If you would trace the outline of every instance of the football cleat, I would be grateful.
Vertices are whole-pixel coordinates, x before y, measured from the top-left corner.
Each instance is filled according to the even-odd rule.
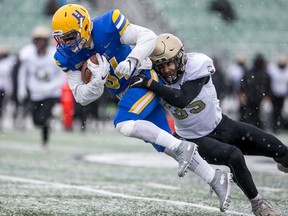
[[[187,171],[188,168],[190,163],[193,158],[194,154],[197,149],[197,145],[194,143],[186,141],[182,141],[178,147],[174,150],[174,154],[176,155],[176,159],[179,163],[178,170],[178,175],[179,177],[183,177]]]
[[[255,216],[279,216],[281,215],[274,210],[273,211],[272,205],[266,200],[262,198],[260,198],[256,200],[251,200],[252,208],[252,212],[253,212]]]
[[[231,193],[231,185],[233,181],[232,177],[233,177],[232,173],[228,172],[224,172],[217,169],[215,173],[215,175],[211,183],[210,184],[211,187],[210,192],[212,194],[214,190],[219,199],[220,205],[220,210],[221,212],[225,212],[228,208],[230,204],[231,200],[230,191]]]

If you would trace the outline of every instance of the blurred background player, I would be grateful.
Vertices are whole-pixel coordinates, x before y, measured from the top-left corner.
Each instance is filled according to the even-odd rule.
[[[201,53],[184,53],[184,46],[179,38],[171,34],[165,33],[158,36],[155,48],[150,57],[153,63],[153,67],[157,73],[164,81],[164,85],[141,74],[132,78],[130,85],[132,87],[149,89],[159,95],[163,98],[163,105],[174,119],[176,128],[175,136],[198,144],[200,153],[210,164],[223,165],[229,166],[234,177],[234,180],[250,201],[252,206],[252,210],[255,215],[279,215],[272,207],[269,202],[264,199],[260,196],[252,178],[251,174],[246,165],[244,155],[260,155],[272,158],[278,163],[278,170],[288,173],[288,148],[275,137],[265,132],[254,126],[241,122],[234,121],[222,113],[217,95],[211,76],[215,73],[215,69],[212,59]]]
[[[12,72],[15,61],[15,57],[11,54],[11,47],[7,45],[3,44],[0,44],[0,130],[2,126],[2,118],[5,106],[12,95],[13,90],[12,87],[13,86],[12,79]]]
[[[224,99],[230,99],[230,102],[235,102],[228,104],[227,110],[228,108],[233,109],[234,107],[234,113],[236,110],[236,116],[232,119],[237,120],[243,120],[245,116],[245,107],[243,103],[239,103],[243,98],[241,97],[240,92],[241,80],[242,82],[243,76],[247,73],[248,67],[246,62],[246,58],[244,54],[240,52],[238,52],[235,56],[233,62],[229,64],[225,72],[229,85],[229,87],[228,96]],[[215,62],[213,59],[216,69],[217,73],[216,74],[219,72],[215,64]],[[222,106],[223,110],[227,108]],[[218,97],[220,101],[222,99]],[[232,117],[231,113],[230,115],[229,113],[230,117]],[[216,87],[217,92],[218,94],[218,91]]]
[[[283,117],[282,112],[283,107],[286,96],[287,98],[288,92],[288,75],[287,56],[283,54],[277,56],[276,61],[269,64],[268,65],[267,72],[270,77],[271,85],[271,100],[273,109],[272,110],[272,129],[274,133],[278,133],[280,129],[284,129],[287,125]]]
[[[65,83],[65,77],[63,72],[57,66],[53,60],[53,58],[55,51],[55,47],[50,44],[51,40],[51,30],[45,26],[38,26],[33,29],[32,36],[32,43],[27,45],[20,50],[19,55],[21,63],[18,76],[18,99],[20,103],[24,101],[27,96],[31,102],[31,110],[34,124],[41,128],[41,135],[42,147],[47,148],[49,137],[50,127],[49,122],[52,115],[51,111],[55,104],[59,102],[60,94],[62,85]]]
[[[53,36],[57,43],[57,51],[54,56],[57,64],[67,74],[69,85],[77,102],[83,105],[86,105],[98,99],[103,93],[105,85],[110,94],[117,95],[120,100],[118,104],[118,109],[114,119],[114,123],[117,130],[126,136],[139,138],[147,142],[153,143],[153,145],[157,151],[163,152],[165,148],[174,153],[176,158],[179,163],[178,172],[178,177],[183,177],[188,167],[210,184],[220,198],[221,202],[220,209],[224,212],[228,207],[229,203],[230,183],[231,173],[216,171],[203,160],[197,151],[197,146],[193,143],[188,142],[177,139],[171,135],[164,110],[159,102],[159,98],[153,93],[145,89],[129,89],[129,82],[131,77],[136,73],[142,73],[151,78],[158,80],[157,74],[151,70],[151,62],[148,57],[154,49],[156,37],[155,33],[146,28],[136,25],[130,23],[119,10],[111,10],[94,19],[91,21],[88,11],[82,6],[75,4],[70,4],[60,8],[53,16],[52,21]],[[81,66],[89,57],[96,54],[98,61],[98,66],[88,60],[88,68],[92,73],[92,80],[85,85],[81,78]],[[220,184],[220,180],[225,183]]]
[[[241,82],[239,95],[241,107],[244,109],[244,114],[241,119],[243,121],[256,126],[261,129],[265,129],[267,126],[267,122],[262,120],[260,115],[261,107],[261,103],[266,100],[270,100],[270,78],[267,71],[267,61],[264,55],[259,53],[254,56],[252,67],[244,75]]]

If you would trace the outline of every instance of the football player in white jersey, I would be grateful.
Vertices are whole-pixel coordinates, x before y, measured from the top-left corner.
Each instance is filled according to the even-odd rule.
[[[163,100],[163,105],[169,112],[173,118],[175,123],[175,137],[182,138],[194,142],[199,145],[199,152],[210,164],[223,165],[229,166],[234,177],[234,180],[250,201],[252,205],[252,210],[255,215],[279,215],[266,200],[262,198],[259,194],[252,178],[251,174],[246,165],[244,155],[259,155],[272,158],[278,163],[278,169],[284,172],[288,173],[288,148],[279,140],[275,137],[252,125],[246,123],[234,121],[222,113],[211,76],[215,71],[212,59],[205,55],[200,53],[185,53],[181,40],[172,34],[165,33],[158,36],[155,48],[150,57],[153,63],[153,67],[157,73],[163,80],[165,85],[148,78],[142,75],[135,76],[130,83],[130,87],[146,88],[161,96]]]
[[[46,150],[48,146],[50,127],[49,122],[52,115],[51,111],[55,104],[59,102],[62,86],[65,82],[65,76],[64,74],[55,63],[53,59],[55,48],[51,43],[51,36],[50,29],[45,26],[36,26],[32,32],[32,42],[21,49],[19,53],[19,58],[21,62],[18,75],[18,89],[17,96],[20,103],[22,103],[28,96],[32,105],[31,109],[34,125],[40,128],[41,130],[42,147]]]
[[[11,47],[5,44],[0,44],[0,130],[2,127],[2,116],[5,108],[6,102],[11,97],[12,89],[12,75],[13,65],[14,65],[16,61],[15,56],[11,55]]]

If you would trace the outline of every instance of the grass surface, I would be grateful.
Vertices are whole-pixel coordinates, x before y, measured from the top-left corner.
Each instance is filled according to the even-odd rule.
[[[75,132],[52,131],[48,152],[40,148],[40,131],[33,129],[22,132],[10,129],[0,132],[0,215],[26,216],[75,215],[93,216],[98,215],[178,215],[251,215],[251,206],[239,188],[234,183],[232,190],[232,201],[228,212],[224,214],[218,210],[218,200],[215,195],[209,196],[209,186],[193,173],[189,173],[183,178],[178,178],[176,169],[177,164],[169,158],[155,152],[151,146],[139,140],[125,137],[112,130],[102,131],[93,133],[89,131],[85,133]],[[261,194],[272,203],[283,216],[288,216],[287,200],[288,196],[288,176],[278,172],[267,172],[263,162],[263,168],[251,171]],[[101,156],[103,159],[107,154],[107,161],[89,162],[82,160],[86,155],[92,155],[96,158]],[[278,138],[287,143],[288,138],[284,135]],[[124,159],[115,157],[120,153],[126,154]],[[129,156],[137,156],[128,164]],[[147,166],[147,158],[148,154],[151,167]],[[139,152],[143,153],[143,157],[138,158]]]

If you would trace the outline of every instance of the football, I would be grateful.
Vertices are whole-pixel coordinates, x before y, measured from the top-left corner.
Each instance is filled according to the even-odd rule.
[[[85,61],[82,66],[81,72],[81,76],[82,80],[85,84],[89,83],[91,81],[92,75],[91,71],[88,69],[87,65],[87,61]],[[93,55],[89,58],[94,64],[98,64],[98,59],[97,61],[96,55]]]

